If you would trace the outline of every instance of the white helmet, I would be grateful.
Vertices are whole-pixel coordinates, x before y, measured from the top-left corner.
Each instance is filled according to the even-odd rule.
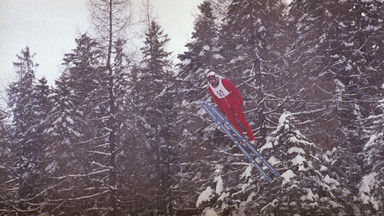
[[[211,86],[212,85],[213,87],[217,87],[219,84],[219,80],[215,73],[216,72],[210,71],[207,75],[207,79]],[[214,80],[214,82],[211,82],[211,80]]]
[[[210,71],[207,75],[207,79],[209,79],[211,77],[215,78],[216,80],[217,78],[217,77],[215,73],[216,72]]]

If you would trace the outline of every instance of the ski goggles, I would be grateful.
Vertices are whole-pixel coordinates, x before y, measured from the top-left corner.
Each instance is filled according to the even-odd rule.
[[[216,77],[214,76],[210,76],[207,78],[209,80],[207,81],[216,80]]]

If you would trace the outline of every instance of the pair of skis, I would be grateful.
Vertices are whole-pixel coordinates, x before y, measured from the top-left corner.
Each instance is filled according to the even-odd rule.
[[[219,111],[211,104],[205,101],[200,101],[201,105],[208,114],[230,138],[255,167],[268,182],[272,182],[272,178],[267,174],[267,172],[260,166],[264,164],[275,176],[280,176],[280,173],[260,154],[253,145],[240,134],[220,111]],[[262,163],[261,165],[256,161],[246,149],[239,141],[239,140],[247,146],[257,157]]]

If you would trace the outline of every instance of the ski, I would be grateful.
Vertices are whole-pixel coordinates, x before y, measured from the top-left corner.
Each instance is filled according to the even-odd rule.
[[[269,168],[272,173],[276,176],[280,176],[280,174],[257,150],[254,146],[239,133],[221,112],[217,110],[214,106],[209,103],[205,101],[200,101],[202,107],[208,114],[219,126],[230,138],[241,151],[248,159],[260,173],[269,183],[272,179],[261,166],[257,162],[246,149],[238,140],[238,139],[242,141],[257,157],[265,166]]]

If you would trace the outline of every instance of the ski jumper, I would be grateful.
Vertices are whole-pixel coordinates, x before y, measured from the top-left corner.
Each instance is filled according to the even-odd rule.
[[[242,105],[244,104],[242,97],[237,89],[233,83],[226,79],[219,79],[219,83],[217,87],[213,87],[210,83],[208,89],[216,104],[221,112],[225,113],[230,123],[244,136],[240,126],[237,120],[242,124],[246,131],[249,139],[251,141],[255,139],[252,131],[245,117],[242,109]]]

